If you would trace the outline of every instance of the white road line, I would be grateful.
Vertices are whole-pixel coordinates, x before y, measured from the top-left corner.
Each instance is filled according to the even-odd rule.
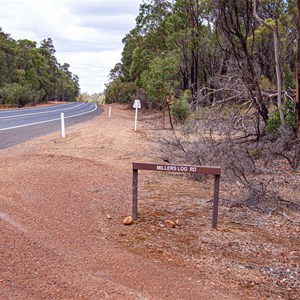
[[[32,126],[33,125],[37,125],[45,123],[53,122],[54,121],[61,120],[61,118],[58,118],[54,119],[43,121],[21,125],[5,128],[0,129],[0,131],[10,130],[13,129],[24,127]],[[96,110],[98,105],[94,104],[94,109],[90,111],[78,114],[66,117],[64,118],[67,119],[79,116],[90,113]]]
[[[26,116],[36,115],[41,114],[45,114],[60,111],[58,112],[70,110],[76,108],[85,104],[87,103],[81,103],[75,106],[70,107],[72,108],[61,109],[53,110],[45,112],[38,112],[26,114],[16,115],[10,116],[0,117],[0,119],[4,119],[15,118]]]
[[[62,107],[68,106],[66,107],[73,106],[71,105],[77,102],[70,102],[61,104],[60,105],[58,101],[57,104],[48,106],[40,107],[29,107],[25,108],[11,109],[0,109],[0,114],[3,113],[16,112],[29,112],[31,110],[46,110],[44,109],[54,108],[58,106],[64,106]]]

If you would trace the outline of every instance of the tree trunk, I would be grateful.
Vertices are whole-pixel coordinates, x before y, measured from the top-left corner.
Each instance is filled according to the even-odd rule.
[[[275,64],[277,83],[277,93],[278,91],[277,101],[278,109],[280,117],[281,123],[283,124],[285,123],[283,110],[282,95],[282,79],[280,69],[279,49],[279,39],[278,32],[277,28],[274,28],[273,34],[274,38],[274,44],[275,60]]]
[[[254,0],[253,5],[253,12],[254,16],[258,21],[258,22],[266,27],[273,33],[274,43],[275,66],[277,83],[277,89],[278,93],[277,100],[277,104],[281,123],[283,124],[285,123],[283,110],[282,97],[282,81],[280,69],[279,39],[278,28],[278,20],[275,20],[275,27],[274,27],[270,25],[262,19],[259,16],[256,9],[257,4],[257,0]]]
[[[169,99],[166,95],[166,97],[164,97],[166,105],[167,106],[169,119],[171,130],[174,130],[174,128],[171,112],[171,104]]]
[[[217,18],[217,25],[220,29],[228,43],[225,51],[229,51],[235,59],[239,70],[240,76],[250,96],[252,102],[265,123],[268,121],[268,109],[262,95],[260,86],[258,74],[254,65],[253,49],[248,47],[248,38],[254,34],[255,25],[253,21],[254,17],[253,10],[253,5],[252,1],[241,1],[215,0],[217,4],[216,8]]]

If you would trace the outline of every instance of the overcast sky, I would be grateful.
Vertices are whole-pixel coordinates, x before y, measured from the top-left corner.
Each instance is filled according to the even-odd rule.
[[[103,91],[109,72],[121,58],[121,53],[123,48],[122,39],[129,31],[135,27],[135,19],[139,12],[139,8],[143,1],[141,0],[110,0],[0,0],[0,26],[5,33],[9,33],[14,40],[27,39],[35,41],[39,44],[43,39],[52,38],[56,51],[55,55],[60,64],[69,63],[71,72],[79,76],[80,82],[81,92],[95,93]]]

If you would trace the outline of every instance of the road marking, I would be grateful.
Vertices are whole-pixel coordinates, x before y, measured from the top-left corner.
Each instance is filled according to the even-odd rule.
[[[21,117],[34,115],[51,113],[59,111],[59,112],[64,111],[70,110],[76,108],[85,104],[87,103],[81,103],[75,106],[70,107],[72,108],[60,109],[44,112],[38,112],[26,114],[16,115],[10,116],[0,117],[0,119],[4,119],[15,118]]]
[[[33,107],[35,106],[29,107],[20,108],[10,109],[0,109],[0,114],[3,113],[11,112],[22,111],[27,111],[27,112],[31,110],[43,110],[47,109],[52,108],[59,105],[62,106],[73,106],[71,105],[77,102],[71,102],[58,104],[60,103],[58,101],[57,104],[53,105],[46,106],[40,107]]]
[[[59,118],[48,120],[32,123],[27,124],[23,125],[21,125],[5,128],[0,129],[0,131],[2,131],[14,129],[18,128],[31,126],[36,125],[47,123],[59,120],[61,120],[60,116]],[[95,106],[93,110],[78,114],[71,116],[65,117],[65,119],[67,119],[79,116],[90,113],[96,110],[97,109],[97,105],[95,103],[94,106]]]

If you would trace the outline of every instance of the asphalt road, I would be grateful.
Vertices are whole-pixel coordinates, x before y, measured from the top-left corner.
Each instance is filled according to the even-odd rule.
[[[12,110],[0,110],[0,149],[4,149],[12,146],[32,139],[36,137],[44,135],[61,130],[61,113],[64,113],[66,130],[67,132],[67,128],[78,123],[87,121],[102,113],[102,109],[94,103],[83,103],[73,102],[75,103],[61,104],[48,107]]]

